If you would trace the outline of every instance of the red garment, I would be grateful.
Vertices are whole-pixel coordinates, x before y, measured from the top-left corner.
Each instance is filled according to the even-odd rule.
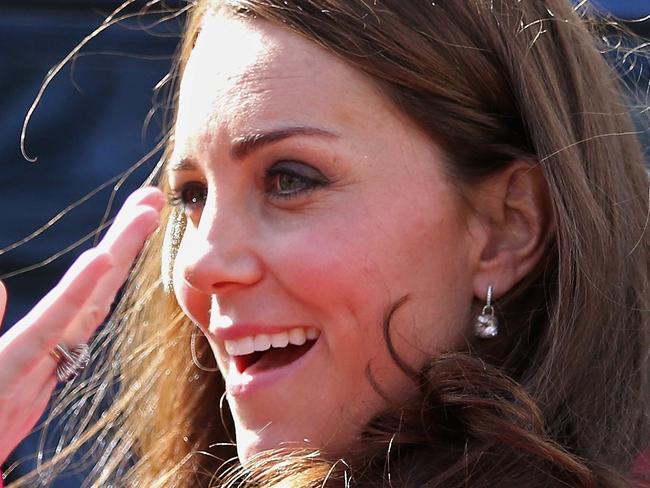
[[[643,478],[650,476],[650,449],[646,449],[635,461],[633,465],[633,474]],[[638,485],[639,488],[646,488],[650,487],[650,482],[641,481]]]

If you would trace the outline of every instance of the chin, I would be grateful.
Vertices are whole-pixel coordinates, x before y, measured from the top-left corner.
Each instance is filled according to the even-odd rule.
[[[275,450],[285,448],[292,446],[299,447],[309,447],[305,444],[300,444],[288,442],[276,436],[271,432],[260,432],[243,429],[237,429],[236,435],[237,443],[237,452],[239,460],[242,465],[246,465],[254,461],[259,454],[266,453],[270,453]]]
[[[256,446],[254,442],[250,442],[241,440],[239,434],[237,437],[237,455],[239,460],[242,465],[247,465],[255,455],[263,451],[258,447]]]
[[[318,451],[326,457],[338,457],[355,443],[358,437],[348,433],[344,436],[342,432],[335,433],[336,429],[329,430],[326,437],[317,433],[310,434],[297,432],[290,433],[283,429],[274,428],[269,424],[266,428],[251,430],[236,426],[237,453],[240,463],[246,465],[254,462],[257,457],[264,453],[270,454],[276,450],[297,450],[304,449],[308,451]]]

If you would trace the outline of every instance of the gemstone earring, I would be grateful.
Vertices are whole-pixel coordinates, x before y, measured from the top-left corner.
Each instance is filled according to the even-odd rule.
[[[488,339],[496,337],[498,334],[498,322],[492,302],[492,298],[493,288],[490,284],[487,289],[486,305],[483,308],[475,323],[475,335],[482,339]]]
[[[173,209],[168,221],[165,232],[161,253],[161,276],[164,293],[171,293],[173,289],[173,271],[174,263],[182,237],[185,231],[186,223],[184,212],[180,209]]]

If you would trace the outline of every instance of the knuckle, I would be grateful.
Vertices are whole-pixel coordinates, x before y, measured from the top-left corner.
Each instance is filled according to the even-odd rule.
[[[74,293],[69,289],[64,292],[62,299],[62,303],[66,306],[70,307],[74,309],[77,309],[83,306],[84,302],[87,297],[82,295],[78,293]]]
[[[109,312],[109,307],[96,305],[91,307],[84,313],[84,328],[87,330],[93,330],[105,319]]]
[[[44,332],[35,335],[34,340],[33,338],[37,351],[42,355],[48,355],[52,351],[56,344],[58,340],[58,336],[52,333]]]

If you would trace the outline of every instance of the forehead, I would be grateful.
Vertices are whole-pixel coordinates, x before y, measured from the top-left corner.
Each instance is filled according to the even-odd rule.
[[[381,112],[393,109],[366,76],[313,43],[285,29],[260,20],[242,20],[209,13],[203,21],[200,33],[185,70],[181,86],[176,134],[177,141],[194,139],[199,134],[213,134],[225,130],[232,136],[285,124],[316,124],[335,131],[357,128],[368,123],[369,119],[380,120]]]

